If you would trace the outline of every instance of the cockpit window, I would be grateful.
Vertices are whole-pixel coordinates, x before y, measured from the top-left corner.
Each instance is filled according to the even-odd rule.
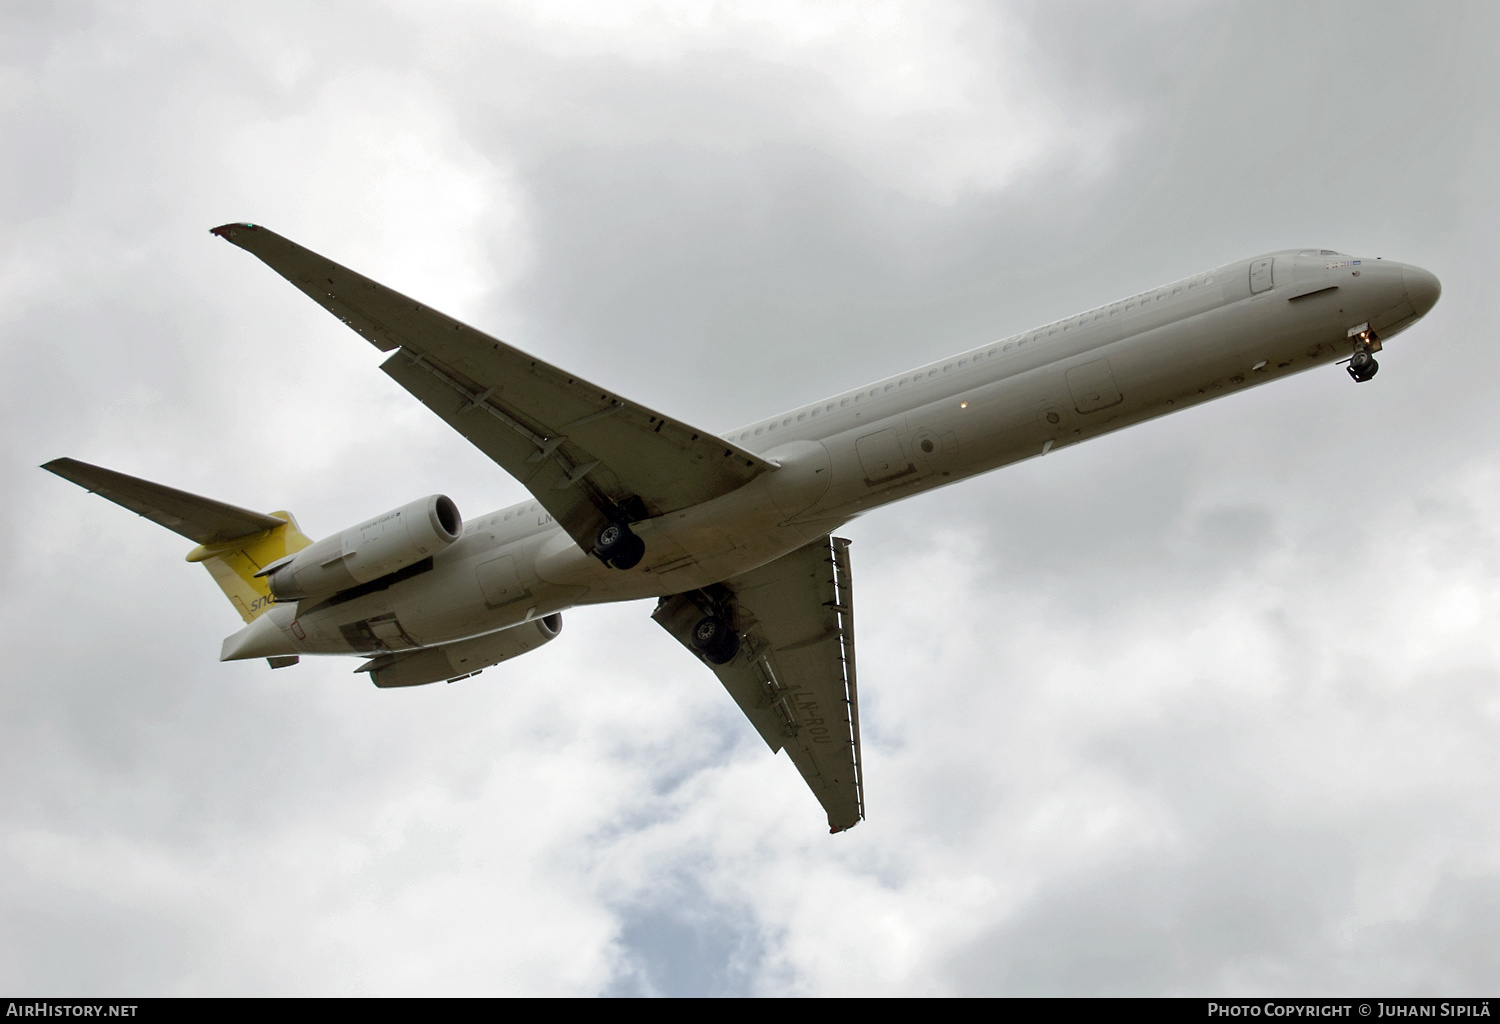
[[[1325,249],[1321,250],[1315,249],[1304,250],[1299,253],[1300,256],[1326,257],[1337,256],[1349,256],[1347,254]]]

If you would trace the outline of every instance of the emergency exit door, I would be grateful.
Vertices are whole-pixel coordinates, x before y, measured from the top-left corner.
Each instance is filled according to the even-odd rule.
[[[1258,293],[1270,289],[1273,285],[1273,258],[1268,258],[1252,262],[1250,270],[1250,285],[1252,293]]]

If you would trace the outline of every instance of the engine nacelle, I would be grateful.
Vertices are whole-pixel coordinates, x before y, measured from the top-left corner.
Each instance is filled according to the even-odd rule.
[[[462,520],[452,500],[443,495],[431,495],[317,542],[262,572],[276,600],[293,600],[335,593],[397,571],[430,556],[456,541],[462,530]]]
[[[483,669],[528,652],[554,639],[562,629],[562,616],[556,613],[494,633],[422,650],[385,655],[363,664],[356,672],[369,672],[375,685],[382,688],[413,686],[460,678],[478,673]]]

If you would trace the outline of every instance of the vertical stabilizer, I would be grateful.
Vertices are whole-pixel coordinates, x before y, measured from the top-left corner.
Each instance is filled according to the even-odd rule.
[[[187,554],[187,561],[202,562],[247,623],[252,621],[274,604],[266,579],[255,575],[266,566],[308,546],[312,542],[300,530],[290,512],[278,511],[270,515],[284,521],[280,526],[248,536],[212,545],[201,545]]]

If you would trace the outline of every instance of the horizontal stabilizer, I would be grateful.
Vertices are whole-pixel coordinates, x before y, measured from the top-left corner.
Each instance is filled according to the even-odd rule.
[[[41,467],[181,535],[202,545],[211,545],[284,526],[285,520],[213,500],[69,458],[60,458],[47,463]]]

